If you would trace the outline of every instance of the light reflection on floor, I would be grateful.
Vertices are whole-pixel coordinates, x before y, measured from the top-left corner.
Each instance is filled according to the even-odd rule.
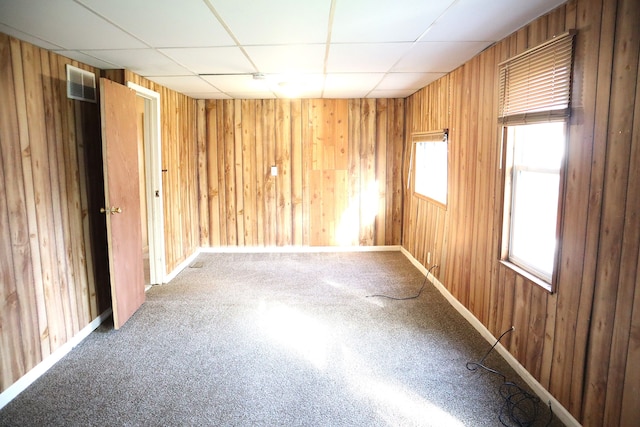
[[[464,426],[464,424],[448,413],[421,396],[396,381],[379,376],[357,352],[344,343],[339,342],[339,337],[330,334],[330,328],[321,321],[300,310],[281,303],[267,303],[263,301],[258,308],[258,322],[263,333],[278,345],[285,347],[320,371],[326,371],[329,356],[333,358],[333,362],[343,365],[337,371],[327,373],[333,376],[337,372],[342,380],[356,396],[373,402],[379,416],[391,425],[422,425],[427,424],[437,426]]]

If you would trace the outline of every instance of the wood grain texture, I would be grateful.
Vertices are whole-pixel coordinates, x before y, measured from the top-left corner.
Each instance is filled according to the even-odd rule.
[[[404,134],[404,100],[377,100],[311,99],[307,100],[279,100],[205,101],[208,114],[197,117],[206,119],[205,126],[198,125],[199,132],[206,134],[206,152],[200,157],[216,163],[207,165],[207,171],[218,170],[220,180],[215,182],[208,178],[207,195],[219,194],[224,188],[224,197],[210,198],[206,214],[199,215],[201,221],[214,217],[216,211],[227,212],[226,221],[222,219],[217,224],[209,221],[209,237],[200,236],[199,240],[211,246],[308,246],[400,244],[402,220],[402,187],[401,164]],[[271,176],[271,166],[277,166],[277,176]]]
[[[450,135],[449,203],[446,210],[437,210],[405,189],[403,244],[426,267],[428,253],[441,268],[435,271],[438,279],[496,336],[513,325],[517,328],[502,341],[506,348],[584,425],[627,425],[637,420],[638,408],[632,402],[640,389],[639,368],[628,357],[638,357],[638,292],[637,264],[640,247],[637,192],[638,162],[638,53],[640,49],[637,2],[622,0],[572,0],[497,43],[458,69],[406,99],[407,134],[405,139],[404,172],[406,177],[410,155],[411,133],[449,127]],[[573,77],[573,108],[569,126],[557,292],[552,295],[499,263],[502,196],[499,141],[494,94],[498,63],[564,31],[577,28]]]
[[[79,101],[67,100],[65,64],[69,63],[91,71],[95,70],[0,33],[0,140],[0,232],[3,236],[0,240],[0,278],[0,323],[0,391],[5,389],[70,339],[107,307],[108,284],[105,280],[104,270],[94,262],[94,257],[104,255],[105,250],[99,248],[100,240],[94,238],[87,210],[92,200],[83,167],[101,154],[99,143],[100,124],[95,119],[99,110],[94,103],[78,108]],[[94,178],[101,181],[100,168],[96,168]],[[83,147],[88,138],[94,146]]]

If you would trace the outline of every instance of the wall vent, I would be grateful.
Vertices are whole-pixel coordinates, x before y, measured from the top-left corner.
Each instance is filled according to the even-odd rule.
[[[94,73],[66,64],[67,82],[67,97],[73,99],[97,103],[96,81]]]

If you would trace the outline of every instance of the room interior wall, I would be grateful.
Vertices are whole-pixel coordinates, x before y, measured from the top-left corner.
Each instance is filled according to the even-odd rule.
[[[640,279],[638,272],[640,242],[638,181],[640,158],[640,114],[638,65],[640,46],[640,5],[634,0],[572,0],[494,45],[458,69],[407,99],[404,173],[407,177],[412,133],[449,128],[449,202],[445,210],[406,191],[404,209],[403,246],[427,268],[436,263],[440,267],[434,270],[439,281],[497,337],[512,325],[516,328],[502,342],[512,355],[584,425],[633,425],[640,417],[637,399],[640,383]],[[500,141],[497,123],[497,63],[570,29],[577,29],[566,174],[561,231],[559,274],[555,293],[550,293],[499,262],[502,198],[502,172],[500,168]]]
[[[402,155],[404,132],[404,99],[280,99],[275,100],[217,100],[199,101],[199,178],[200,244],[205,247],[234,246],[343,246],[400,245],[402,218]],[[272,176],[272,166],[277,167],[277,174]]]
[[[104,202],[100,125],[98,104],[68,99],[66,95],[66,63],[94,72],[99,71],[0,33],[0,179],[0,391],[4,390],[67,342],[101,313],[111,307],[106,258],[106,237],[104,216],[98,212]]]

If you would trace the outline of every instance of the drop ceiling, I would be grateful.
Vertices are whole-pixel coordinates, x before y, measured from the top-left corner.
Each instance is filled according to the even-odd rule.
[[[0,31],[62,55],[102,69],[125,68],[174,90],[199,99],[287,98],[404,98],[456,68],[492,44],[559,5],[566,0],[109,0],[0,0]]]

